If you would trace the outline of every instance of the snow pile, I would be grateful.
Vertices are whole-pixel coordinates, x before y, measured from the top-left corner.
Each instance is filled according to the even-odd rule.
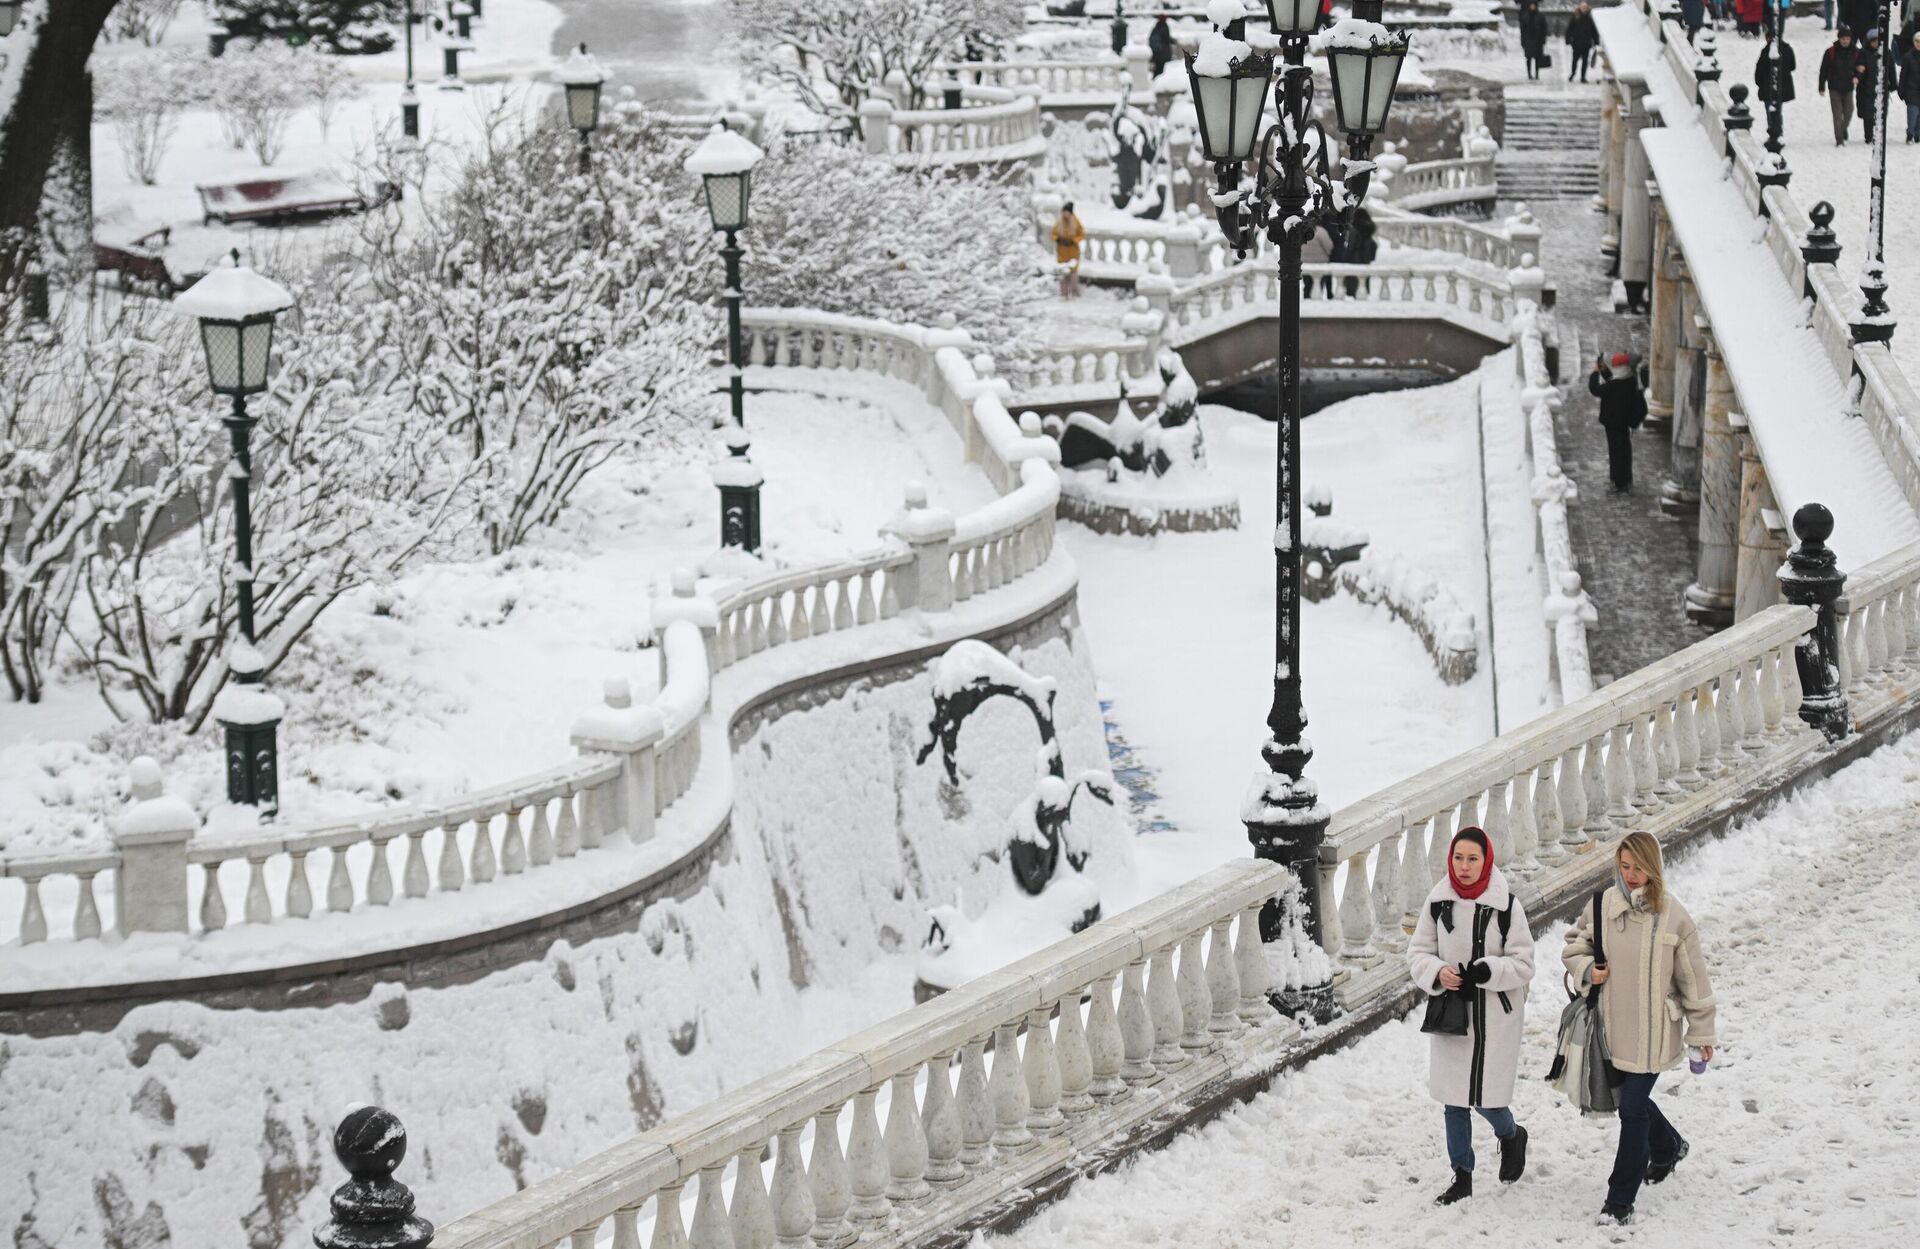
[[[1337,573],[1338,583],[1365,604],[1382,604],[1414,630],[1429,652],[1443,681],[1455,685],[1472,678],[1479,658],[1476,619],[1447,585],[1400,558],[1373,554],[1342,566]]]

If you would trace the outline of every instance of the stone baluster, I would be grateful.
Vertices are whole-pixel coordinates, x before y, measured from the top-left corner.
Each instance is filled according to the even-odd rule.
[[[994,1056],[989,1084],[994,1109],[995,1125],[992,1142],[996,1149],[1003,1152],[1025,1150],[1033,1144],[1034,1139],[1027,1123],[1029,1104],[1026,1082],[1022,1071],[1016,1023],[996,1025],[994,1036]]]
[[[1888,669],[1888,650],[1886,634],[1886,600],[1882,598],[1870,604],[1865,613],[1865,636],[1869,670],[1877,683],[1883,681]]]
[[[1179,970],[1176,980],[1182,1019],[1180,1046],[1191,1058],[1209,1052],[1214,1043],[1208,1034],[1208,1024],[1212,1009],[1211,1000],[1203,963],[1203,944],[1206,932],[1204,928],[1188,934],[1180,944]]]
[[[501,869],[503,874],[509,876],[521,874],[525,870],[527,859],[524,837],[517,808],[507,811],[502,839],[501,856]]]
[[[348,850],[347,845],[334,845],[331,850],[327,889],[327,909],[331,912],[346,912],[352,909],[354,898],[353,888],[347,862]],[[375,851],[382,856],[384,851]]]
[[[1433,833],[1428,847],[1427,870],[1427,890],[1422,891],[1420,900],[1414,908],[1416,921],[1419,908],[1424,905],[1425,894],[1447,874],[1451,843],[1455,831],[1453,809],[1446,808],[1432,816]]]
[[[1718,676],[1716,706],[1718,735],[1720,740],[1720,760],[1730,770],[1744,765],[1745,757],[1740,748],[1740,743],[1745,734],[1736,671],[1730,670]]]
[[[1673,720],[1673,738],[1675,746],[1675,766],[1674,781],[1684,791],[1697,790],[1704,785],[1705,779],[1700,770],[1701,747],[1696,725],[1695,707],[1698,691],[1690,688],[1679,693],[1674,705]]]
[[[1051,1028],[1049,1008],[1043,1006],[1029,1013],[1027,1020],[1027,1039],[1022,1061],[1026,1084],[1028,1108],[1027,1122],[1030,1130],[1039,1135],[1051,1134],[1061,1126],[1064,1118],[1059,1106],[1061,1080]]]
[[[1655,767],[1655,797],[1662,805],[1676,800],[1684,793],[1675,778],[1678,771],[1678,750],[1674,732],[1672,704],[1662,700],[1651,714],[1653,756]]]
[[[853,1239],[854,1233],[846,1218],[851,1203],[851,1182],[848,1166],[841,1147],[837,1123],[843,1103],[820,1111],[815,1117],[814,1144],[809,1168],[808,1189],[815,1210],[811,1237],[818,1249],[830,1249],[847,1244]]]
[[[957,1095],[961,1127],[960,1162],[968,1172],[976,1171],[989,1161],[995,1122],[995,1116],[986,1073],[985,1054],[986,1038],[980,1037],[968,1042],[963,1048]]]
[[[1090,1068],[1089,1094],[1099,1102],[1109,1101],[1125,1093],[1126,1086],[1121,1074],[1125,1058],[1125,1044],[1114,1002],[1117,977],[1110,974],[1098,979],[1092,984],[1086,1031]]]
[[[1740,712],[1743,731],[1741,747],[1751,753],[1759,753],[1766,749],[1764,711],[1760,691],[1760,658],[1741,661],[1740,688]]]
[[[1403,934],[1400,926],[1402,890],[1400,879],[1405,834],[1397,831],[1380,844],[1377,851],[1370,895],[1370,919],[1374,929],[1360,942],[1385,951],[1397,951],[1403,947]],[[1353,879],[1350,866],[1350,887]]]
[[[736,1156],[736,1173],[730,1217],[730,1229],[735,1249],[771,1249],[776,1238],[773,1208],[765,1185],[761,1162],[765,1142],[759,1142],[742,1149]]]
[[[663,1187],[656,1195],[656,1213],[653,1233],[650,1243],[651,1249],[688,1249],[688,1241],[681,1215],[681,1194],[684,1186],[682,1182]]]
[[[227,912],[219,879],[220,862],[208,862],[203,864],[204,878],[200,917],[202,932],[215,932],[224,928],[227,920]],[[28,879],[28,914],[38,912],[37,879]]]
[[[1609,813],[1610,799],[1606,776],[1605,749],[1608,736],[1605,732],[1587,741],[1582,769],[1582,777],[1587,815],[1583,830],[1595,841],[1605,837],[1614,827]]]
[[[1055,1049],[1059,1079],[1060,1107],[1063,1113],[1075,1119],[1093,1110],[1094,1103],[1090,1090],[1092,1076],[1090,1047],[1081,1015],[1080,992],[1066,994],[1057,1004],[1059,1023]]]
[[[1241,911],[1235,952],[1236,972],[1239,989],[1237,1013],[1242,1021],[1251,1027],[1260,1026],[1273,1018],[1274,1012],[1267,995],[1272,981],[1261,936],[1259,919],[1265,903],[1256,902]]]
[[[1509,821],[1508,781],[1502,780],[1493,783],[1486,794],[1486,814],[1482,825],[1493,848],[1494,862],[1505,865],[1513,863],[1515,858]]]
[[[1339,864],[1320,861],[1316,866],[1321,904],[1324,908],[1324,921],[1322,925],[1321,947],[1330,959],[1340,959],[1345,945],[1345,925],[1342,921],[1336,888],[1336,880]],[[1363,871],[1360,877],[1364,883],[1365,875]]]
[[[1516,873],[1525,876],[1538,870],[1539,864],[1536,855],[1539,845],[1533,797],[1533,771],[1529,768],[1518,774],[1511,783],[1512,794],[1508,822],[1512,854],[1509,862]]]
[[[245,918],[247,923],[269,923],[272,918],[271,905],[268,896],[264,875],[265,857],[250,855],[248,859],[249,869],[249,879],[245,905]]]
[[[1720,725],[1723,720],[1718,709],[1713,679],[1702,680],[1695,692],[1696,708],[1694,722],[1699,744],[1699,769],[1703,778],[1709,780],[1723,773],[1725,768],[1720,756]]]
[[[529,863],[534,866],[544,866],[550,864],[557,855],[548,814],[549,801],[541,798],[532,804],[532,818],[528,841]]]
[[[916,1101],[913,1068],[895,1074],[891,1079],[890,1100],[884,1138],[889,1179],[886,1196],[895,1203],[914,1203],[924,1200],[931,1191],[926,1176],[929,1160],[929,1150],[925,1128]],[[943,1084],[946,1076],[942,1071],[937,1078]],[[929,1071],[930,1085],[937,1077]]]
[[[424,841],[428,829],[409,829],[407,834],[408,844],[402,875],[402,883],[405,896],[412,898],[425,897],[428,891],[429,879],[425,858]]]
[[[857,1094],[854,1100],[854,1114],[847,1152],[852,1198],[849,1215],[853,1223],[865,1234],[870,1234],[888,1221],[890,1214],[887,1192],[890,1179],[887,1155],[875,1108],[878,1085]]]
[[[960,1110],[953,1096],[950,1071],[954,1055],[951,1050],[936,1055],[927,1067],[927,1088],[921,1114],[925,1126],[926,1180],[936,1185],[950,1185],[964,1178],[964,1168],[961,1162],[962,1130]]]
[[[1778,740],[1786,735],[1782,724],[1783,702],[1778,665],[1778,650],[1769,650],[1756,659],[1759,675],[1759,692],[1765,737]]]
[[[807,587],[802,586],[795,589],[792,594],[791,612],[787,627],[789,638],[794,641],[804,640],[812,635],[813,631],[810,616],[806,608]],[[776,611],[779,606],[776,599]]]
[[[763,601],[763,607],[769,618],[765,636],[767,649],[777,648],[787,643],[789,636],[785,614],[782,609],[782,593],[776,592]]]
[[[1173,958],[1174,948],[1170,943],[1153,952],[1150,959],[1150,972],[1147,985],[1148,1006],[1152,1017],[1155,1039],[1151,1060],[1157,1070],[1168,1071],[1184,1065],[1187,1060],[1179,1045],[1182,1028],[1182,1010],[1174,972]]]
[[[725,1168],[723,1164],[703,1168],[699,1174],[694,1216],[691,1224],[689,1240],[692,1249],[735,1249],[732,1232],[724,1200],[723,1177]]]
[[[306,850],[289,851],[290,872],[285,901],[286,914],[293,918],[308,918],[312,911],[312,895],[305,868]]]
[[[1798,719],[1803,700],[1803,691],[1800,683],[1797,660],[1797,643],[1787,643],[1778,650],[1777,658],[1784,730],[1791,731],[1792,722]]]
[[[1657,792],[1659,784],[1656,749],[1653,740],[1652,716],[1650,712],[1635,713],[1630,722],[1632,736],[1628,757],[1634,780],[1634,793],[1631,800],[1635,811],[1649,814],[1658,810],[1662,804]]]
[[[1562,844],[1570,854],[1589,844],[1593,839],[1585,828],[1588,818],[1587,803],[1587,786],[1581,770],[1582,745],[1571,746],[1562,756],[1556,794],[1560,811]]]
[[[1151,1060],[1157,1039],[1148,992],[1145,986],[1145,960],[1136,960],[1124,968],[1118,1017],[1123,1043],[1122,1079],[1130,1085],[1151,1083],[1159,1079]]]
[[[882,575],[880,570],[863,570],[859,576],[860,587],[855,612],[855,624],[864,626],[873,623],[878,616],[873,588],[874,577]],[[887,571],[884,596],[893,596],[895,592],[896,571]]]
[[[1212,1007],[1207,1027],[1215,1045],[1243,1030],[1237,1014],[1239,1003],[1238,979],[1231,940],[1232,914],[1218,918],[1212,923],[1204,986]]]
[[[1634,790],[1634,772],[1630,762],[1629,747],[1629,725],[1622,723],[1612,727],[1605,768],[1606,786],[1606,816],[1612,825],[1626,830],[1635,824],[1636,811],[1632,801]]]
[[[472,820],[474,835],[468,866],[468,876],[476,885],[492,882],[496,873],[496,859],[493,847],[490,818],[482,814]]]
[[[1430,821],[1423,819],[1414,822],[1404,836],[1404,855],[1399,880],[1401,895],[1397,908],[1397,922],[1401,931],[1398,947],[1402,949],[1413,930],[1426,895],[1434,882],[1427,877]]]
[[[1339,956],[1343,961],[1367,968],[1378,963],[1380,956],[1372,945],[1375,923],[1367,872],[1366,851],[1347,859],[1346,890],[1339,895],[1338,916],[1342,939],[1339,946]],[[1330,902],[1334,898],[1332,872],[1323,869],[1321,898]]]
[[[586,848],[581,829],[575,813],[575,788],[570,783],[560,797],[555,832],[557,853],[563,858],[573,858],[580,849]]]
[[[808,622],[808,627],[810,635],[823,635],[831,632],[833,628],[832,616],[828,606],[831,588],[836,582],[823,582],[813,587],[811,603],[811,612]]]
[[[99,937],[103,931],[93,888],[93,882],[97,873],[90,871],[76,872],[77,892],[73,925],[74,940],[84,940]],[[181,878],[184,884],[184,872]]]
[[[1559,800],[1559,791],[1555,776],[1555,760],[1549,757],[1535,772],[1531,807],[1534,819],[1536,844],[1535,855],[1537,862],[1548,865],[1556,865],[1565,861],[1568,851],[1562,839],[1565,830]]]
[[[794,1124],[781,1129],[778,1135],[777,1155],[771,1196],[775,1249],[812,1249],[811,1233],[815,1224],[816,1212],[802,1154],[802,1124]]]
[[[639,1233],[639,1215],[643,1203],[621,1207],[613,1214],[614,1233],[611,1244],[611,1249],[641,1249],[641,1241]],[[805,1247],[795,1247],[795,1249],[805,1249]]]
[[[39,891],[42,875],[23,875],[21,879],[25,889],[25,894],[19,929],[19,943],[23,946],[44,942],[48,936],[48,926]]]

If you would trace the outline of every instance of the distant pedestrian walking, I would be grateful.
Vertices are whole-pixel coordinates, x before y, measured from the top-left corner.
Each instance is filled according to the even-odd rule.
[[[1052,226],[1051,237],[1056,247],[1056,261],[1062,268],[1060,279],[1060,293],[1062,298],[1077,298],[1080,294],[1079,272],[1081,260],[1081,245],[1087,235],[1084,226],[1074,211],[1074,205],[1067,201]]]
[[[1862,122],[1865,140],[1873,142],[1877,93],[1891,93],[1895,87],[1890,53],[1885,49],[1878,28],[1867,32],[1855,61],[1855,107]]]
[[[1906,106],[1906,143],[1920,142],[1920,30],[1916,30],[1910,38],[1902,59],[1898,83],[1899,96]]]
[[[1667,892],[1661,849],[1652,834],[1636,830],[1622,838],[1615,852],[1615,880],[1599,904],[1605,966],[1594,965],[1593,911],[1589,908],[1566,938],[1562,960],[1578,991],[1600,985],[1599,1012],[1612,1066],[1623,1079],[1618,1089],[1620,1133],[1602,1216],[1617,1223],[1629,1222],[1640,1185],[1663,1183],[1690,1151],[1689,1143],[1674,1129],[1650,1096],[1659,1075],[1678,1064],[1684,1046],[1698,1050],[1696,1073],[1713,1059],[1716,1041],[1714,999],[1695,924],[1685,908]]]
[[[1773,47],[1771,43],[1761,49],[1755,63],[1754,78],[1757,99],[1762,105],[1776,100],[1783,106],[1796,98],[1793,77],[1797,64],[1794,50],[1783,34],[1779,39],[1779,65],[1777,73],[1772,58]]]
[[[1734,10],[1737,32],[1744,37],[1754,37],[1760,35],[1764,16],[1764,0],[1734,0]]]
[[[1647,406],[1628,353],[1616,352],[1608,359],[1596,359],[1588,384],[1589,392],[1600,400],[1599,420],[1605,431],[1608,447],[1610,481],[1615,494],[1630,492],[1633,477],[1630,432],[1644,422]]]
[[[1570,50],[1568,80],[1572,82],[1577,71],[1580,82],[1586,82],[1589,65],[1593,50],[1598,42],[1598,33],[1589,4],[1582,0],[1574,9],[1566,30],[1565,38]]]
[[[1840,24],[1835,33],[1835,40],[1822,55],[1817,78],[1817,92],[1829,95],[1835,145],[1845,145],[1853,114],[1855,62],[1859,50],[1854,47],[1852,33],[1848,25]]]
[[[1545,50],[1548,33],[1547,22],[1539,7],[1538,0],[1522,0],[1519,19],[1519,34],[1529,80],[1538,80],[1538,69],[1549,64],[1549,58]]]
[[[1331,258],[1338,263],[1358,265],[1369,265],[1376,259],[1378,253],[1377,226],[1369,212],[1363,207],[1354,209],[1351,219],[1335,243]],[[1343,278],[1343,289],[1349,300],[1357,296],[1361,279],[1355,275]]]
[[[1168,14],[1159,14],[1150,31],[1147,42],[1151,57],[1151,69],[1153,77],[1156,81],[1173,57],[1173,40],[1170,29]]]
[[[1471,1196],[1475,1158],[1472,1146],[1472,1112],[1487,1120],[1500,1142],[1499,1180],[1511,1184],[1525,1172],[1528,1131],[1515,1123],[1510,1107],[1524,1028],[1526,995],[1532,978],[1534,943],[1524,910],[1494,862],[1491,841],[1480,827],[1462,828],[1450,842],[1447,873],[1426,897],[1406,954],[1412,982],[1428,1001],[1423,1031],[1430,1033],[1429,1092],[1444,1108],[1445,1138],[1453,1176],[1451,1184],[1434,1202],[1450,1206]]]

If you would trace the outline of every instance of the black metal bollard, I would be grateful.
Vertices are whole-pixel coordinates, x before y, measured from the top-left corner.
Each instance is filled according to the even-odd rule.
[[[392,1176],[406,1153],[406,1130],[392,1113],[380,1107],[362,1106],[347,1113],[336,1129],[333,1142],[336,1155],[351,1176],[329,1199],[333,1217],[312,1235],[317,1249],[426,1249],[435,1233],[432,1224],[413,1215],[415,1200],[411,1191]]]
[[[1803,261],[1809,270],[1803,284],[1803,298],[1810,298],[1813,294],[1810,269],[1815,264],[1837,264],[1841,254],[1841,247],[1836,233],[1831,226],[1836,214],[1832,204],[1823,200],[1816,203],[1809,211],[1811,226],[1804,237],[1801,247]]]
[[[1796,510],[1791,524],[1799,541],[1778,573],[1784,597],[1792,604],[1814,608],[1818,616],[1813,629],[1799,639],[1794,655],[1802,692],[1799,717],[1834,743],[1847,735],[1850,728],[1850,715],[1839,674],[1839,637],[1836,604],[1845,586],[1846,575],[1838,569],[1836,555],[1825,545],[1834,528],[1834,517],[1825,506],[1811,502]]]

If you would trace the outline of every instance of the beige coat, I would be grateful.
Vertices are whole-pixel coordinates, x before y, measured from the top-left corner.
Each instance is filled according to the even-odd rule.
[[[1610,975],[1600,994],[1600,1013],[1614,1067],[1630,1073],[1659,1073],[1677,1064],[1685,1047],[1716,1045],[1714,999],[1694,922],[1683,906],[1669,894],[1662,913],[1632,910],[1616,885],[1608,889],[1602,899],[1603,945]],[[1562,961],[1578,986],[1586,988],[1593,963],[1591,932],[1593,913],[1590,903],[1566,940]]]

